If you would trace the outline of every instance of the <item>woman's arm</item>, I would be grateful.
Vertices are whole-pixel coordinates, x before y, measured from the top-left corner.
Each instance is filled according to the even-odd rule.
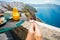
[[[31,25],[31,27],[28,32],[26,40],[43,40],[43,39],[40,29],[39,31],[39,26],[34,22],[32,22]]]

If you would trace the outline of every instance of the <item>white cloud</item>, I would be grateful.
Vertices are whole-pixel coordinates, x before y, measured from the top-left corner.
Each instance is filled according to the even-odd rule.
[[[12,0],[14,1],[22,2],[26,3],[35,4],[43,4],[47,3],[56,4],[60,4],[60,0]],[[11,1],[11,0],[10,0],[10,1]]]
[[[4,1],[12,2],[11,1],[21,2],[33,4],[42,4],[49,3],[56,4],[60,4],[60,0],[3,0]],[[2,0],[0,0],[1,2]]]

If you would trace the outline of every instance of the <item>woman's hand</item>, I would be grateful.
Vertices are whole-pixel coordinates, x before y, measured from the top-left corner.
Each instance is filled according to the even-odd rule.
[[[34,28],[32,23],[31,22],[31,27],[28,31],[28,32],[26,40],[34,40],[34,33],[35,33],[33,28]]]
[[[39,26],[35,23],[37,22],[32,21],[34,22],[31,22],[31,27],[28,32],[28,34],[26,40],[43,40],[41,32],[40,33]]]

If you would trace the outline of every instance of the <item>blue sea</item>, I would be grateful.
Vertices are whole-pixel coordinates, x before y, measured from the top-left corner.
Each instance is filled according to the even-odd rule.
[[[45,23],[53,26],[58,27],[60,28],[60,5],[52,4],[40,4],[38,5],[30,5],[34,7],[35,7],[37,11],[36,15],[41,21]]]

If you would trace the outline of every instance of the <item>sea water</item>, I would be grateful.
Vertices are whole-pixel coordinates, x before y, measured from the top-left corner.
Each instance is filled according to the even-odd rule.
[[[37,10],[36,16],[43,22],[50,25],[57,27],[59,27],[60,29],[60,5],[50,4],[44,4],[42,5],[41,5],[37,7],[35,7]]]

